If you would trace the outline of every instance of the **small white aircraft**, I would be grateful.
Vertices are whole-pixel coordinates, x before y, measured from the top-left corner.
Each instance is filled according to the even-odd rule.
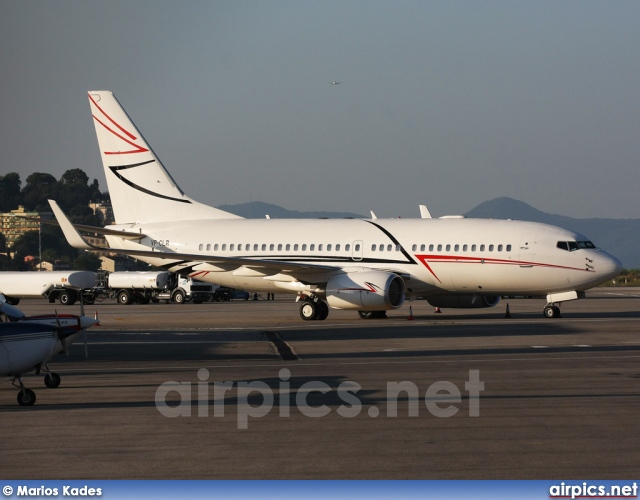
[[[333,81],[330,83],[333,85],[338,85],[342,83],[343,82]]]
[[[33,391],[25,387],[22,381],[22,375],[35,370],[38,375],[44,366],[46,373],[44,380],[46,387],[53,388],[60,386],[60,376],[50,371],[48,365],[49,360],[62,351],[67,351],[69,346],[73,343],[81,332],[86,333],[86,329],[96,324],[99,320],[88,317],[63,314],[30,316],[26,316],[18,308],[7,303],[0,294],[0,376],[9,377],[15,385],[21,389],[17,397],[18,403],[22,406],[30,406],[35,403],[36,397]]]
[[[224,286],[258,291],[294,293],[301,300],[300,315],[304,320],[324,320],[330,308],[357,310],[363,319],[385,317],[386,311],[401,307],[406,299],[425,298],[433,306],[445,308],[476,308],[496,306],[502,295],[546,295],[545,317],[560,316],[558,303],[583,297],[585,291],[619,274],[622,263],[579,233],[546,224],[511,220],[467,219],[461,216],[434,218],[424,206],[419,219],[356,219],[331,220],[246,219],[190,199],[179,187],[110,91],[91,91],[88,95],[109,191],[117,224],[90,231],[104,234],[112,251],[131,255],[150,264]],[[52,199],[51,207],[69,243],[76,248],[99,250],[84,239],[68,219]]]

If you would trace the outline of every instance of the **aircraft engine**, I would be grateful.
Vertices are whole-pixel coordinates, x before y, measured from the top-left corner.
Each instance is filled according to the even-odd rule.
[[[500,296],[490,296],[475,294],[462,294],[458,295],[442,295],[425,297],[429,304],[435,307],[448,308],[486,308],[496,306],[500,300]]]
[[[333,276],[327,283],[325,293],[328,304],[333,308],[340,309],[351,309],[369,311],[376,311],[396,309],[403,305],[405,297],[405,287],[404,280],[396,274],[382,271],[360,271]]]

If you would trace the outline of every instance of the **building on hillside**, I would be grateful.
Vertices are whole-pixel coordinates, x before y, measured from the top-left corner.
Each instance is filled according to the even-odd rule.
[[[115,219],[111,203],[110,202],[100,203],[95,203],[91,202],[88,206],[92,209],[94,214],[98,219],[103,226],[115,223]]]
[[[0,213],[0,232],[4,234],[6,240],[6,244],[8,251],[12,248],[16,240],[26,232],[39,230],[39,222],[23,218],[25,217],[47,219],[53,219],[53,214],[50,212],[26,212],[21,204],[18,208],[7,213]]]

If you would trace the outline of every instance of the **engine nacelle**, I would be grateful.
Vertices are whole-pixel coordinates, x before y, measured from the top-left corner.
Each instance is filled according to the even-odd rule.
[[[326,298],[330,307],[338,309],[351,309],[369,311],[376,311],[396,309],[403,305],[405,297],[405,287],[404,280],[396,274],[382,271],[363,271],[336,275],[329,279],[325,292]]]
[[[496,306],[500,300],[500,296],[489,296],[477,294],[463,294],[459,295],[442,295],[425,297],[429,304],[435,307],[448,308],[486,308]]]

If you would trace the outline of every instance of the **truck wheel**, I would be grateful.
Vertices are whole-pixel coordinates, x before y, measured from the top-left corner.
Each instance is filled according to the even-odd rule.
[[[117,297],[117,301],[118,303],[123,305],[127,305],[132,303],[129,293],[125,290],[122,290],[118,292]]]
[[[59,296],[59,300],[62,305],[73,305],[75,302],[75,298],[72,294],[71,292],[67,291],[62,291]]]
[[[179,290],[175,292],[173,296],[173,301],[176,303],[180,304],[184,303],[185,299],[185,293],[180,290]]]

